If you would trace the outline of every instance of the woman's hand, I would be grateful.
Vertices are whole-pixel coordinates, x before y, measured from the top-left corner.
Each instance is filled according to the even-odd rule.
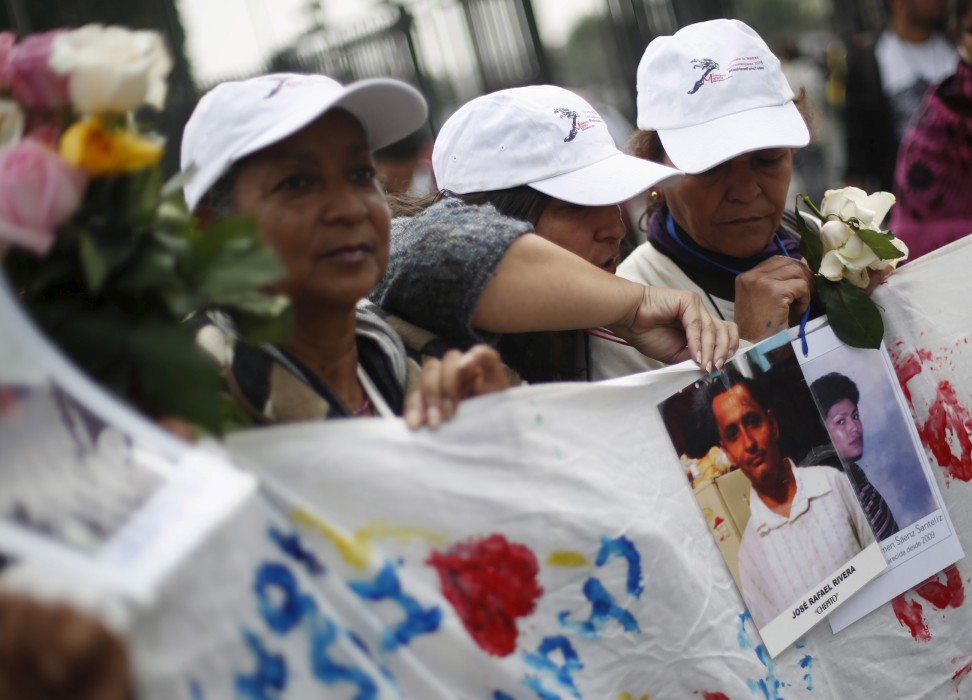
[[[636,308],[621,321],[608,327],[647,356],[670,364],[689,359],[696,361],[704,370],[721,369],[738,348],[739,336],[736,324],[716,318],[706,309],[698,295],[692,292],[658,287],[639,285],[642,289],[641,298]]]
[[[477,345],[464,352],[450,350],[440,359],[426,357],[422,369],[421,389],[410,394],[406,399],[404,416],[407,424],[413,429],[425,425],[434,428],[454,415],[461,400],[507,389],[510,383],[497,350],[485,345]]]
[[[64,605],[46,603],[19,595],[0,593],[0,698],[23,700],[129,700],[134,697],[134,686],[126,650],[122,642],[95,619]]]
[[[893,275],[897,268],[888,266],[877,270],[872,269],[868,269],[868,284],[865,290],[866,294],[871,295],[875,290],[879,286]]]
[[[735,283],[735,319],[741,337],[752,342],[757,342],[799,323],[802,315],[810,303],[813,286],[813,275],[808,266],[799,260],[781,256],[773,256],[738,276]]]

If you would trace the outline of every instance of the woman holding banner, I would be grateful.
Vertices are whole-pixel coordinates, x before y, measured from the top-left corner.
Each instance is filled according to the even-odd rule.
[[[261,235],[276,250],[289,275],[277,288],[291,299],[296,315],[296,333],[284,347],[251,347],[235,341],[230,329],[211,324],[200,331],[200,342],[221,362],[225,381],[236,400],[261,422],[305,420],[319,417],[398,414],[403,410],[406,390],[421,383],[425,401],[404,409],[409,424],[436,424],[453,413],[459,399],[506,386],[494,352],[483,347],[449,354],[431,363],[422,379],[408,377],[408,363],[398,336],[370,307],[359,303],[385,275],[389,254],[390,212],[376,177],[370,150],[416,129],[426,117],[425,101],[413,88],[394,80],[371,80],[345,86],[323,76],[277,74],[222,84],[203,97],[184,129],[182,167],[198,169],[185,188],[187,202],[205,226],[228,215],[255,215]],[[579,258],[531,233],[523,225],[516,239],[490,261],[480,261],[484,286],[468,296],[472,325],[488,333],[556,330],[613,324],[641,347],[670,360],[692,357],[704,365],[722,362],[734,349],[727,324],[714,320],[693,293],[642,287],[597,270]],[[457,283],[454,270],[443,264],[430,271],[439,282],[423,289],[430,295]]]
[[[475,342],[496,342],[504,361],[523,379],[532,382],[589,378],[588,336],[576,329],[619,324],[615,313],[585,314],[584,305],[602,304],[616,294],[630,295],[633,303],[644,293],[643,309],[672,300],[678,305],[696,303],[695,297],[625,284],[603,273],[614,274],[625,229],[619,204],[654,186],[680,181],[679,171],[620,153],[597,110],[576,94],[556,86],[538,85],[497,91],[469,101],[447,120],[436,139],[432,161],[439,194],[417,202],[397,202],[400,215],[393,223],[390,271],[371,297],[390,313],[410,348],[421,354],[437,354],[444,347],[464,347]],[[676,333],[658,329],[641,339],[639,350],[665,363],[691,358],[709,364]],[[502,275],[524,261],[501,289],[522,288],[509,295],[492,318],[481,303],[497,292],[489,286],[493,270]],[[548,253],[557,264],[520,254],[537,243],[523,233],[532,232],[574,255]],[[716,321],[716,362],[732,353],[737,341],[734,325]],[[513,311],[536,301],[541,313],[526,323],[508,323]],[[605,291],[580,296],[588,282]],[[658,316],[643,321],[653,326],[668,323]],[[578,264],[585,261],[603,272]],[[414,325],[434,334],[414,331]]]
[[[776,57],[758,34],[739,20],[720,19],[690,25],[669,36],[656,37],[647,47],[638,69],[638,130],[632,140],[634,155],[679,168],[688,174],[680,184],[655,187],[649,193],[650,213],[647,242],[641,245],[619,266],[618,274],[628,279],[697,291],[714,314],[737,322],[741,338],[755,342],[797,323],[810,303],[813,288],[811,270],[799,261],[799,234],[783,221],[792,171],[792,152],[810,142],[810,133]],[[596,375],[600,378],[640,371],[651,366],[644,358],[619,345],[598,341],[592,345]]]

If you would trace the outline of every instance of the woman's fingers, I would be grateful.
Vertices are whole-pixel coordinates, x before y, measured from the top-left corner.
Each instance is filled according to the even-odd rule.
[[[457,398],[463,399],[503,390],[509,387],[508,378],[499,354],[495,349],[486,345],[481,344],[472,347],[462,355],[460,366],[462,394]]]
[[[421,394],[423,410],[423,419],[421,423],[433,428],[437,427],[444,421],[442,402],[442,380],[443,364],[440,359],[432,357],[426,357],[423,362],[421,388]]]
[[[678,361],[689,359],[693,360],[705,371],[710,372],[714,369],[721,369],[738,347],[738,330],[733,322],[725,321],[714,316],[705,307],[699,295],[688,292],[679,292],[680,314],[678,319],[684,329],[686,340],[686,348],[676,356]]]
[[[734,356],[739,346],[740,338],[737,323],[728,321],[720,321],[720,340],[717,345],[716,358],[716,369],[722,369],[727,361]]]
[[[741,337],[753,342],[764,339],[796,322],[810,304],[813,286],[811,270],[800,261],[775,255],[737,277],[735,315]]]
[[[698,295],[693,292],[657,287],[643,286],[640,304],[632,316],[611,328],[645,355],[666,363],[692,360],[708,371],[721,368],[738,347],[738,330],[734,323],[721,320],[709,312]]]
[[[447,420],[455,414],[458,403],[462,398],[463,383],[462,366],[463,353],[457,350],[451,350],[442,355],[441,362],[440,382],[441,390],[441,404],[443,420]]]
[[[420,389],[406,398],[404,417],[408,426],[414,429],[424,425],[435,428],[455,415],[459,402],[468,398],[498,391],[508,387],[508,379],[498,351],[485,345],[478,345],[465,352],[450,350],[440,358],[426,357],[423,362]]]

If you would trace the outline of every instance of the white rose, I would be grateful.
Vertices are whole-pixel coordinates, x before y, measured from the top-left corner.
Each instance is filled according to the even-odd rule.
[[[891,267],[893,268],[903,261],[907,259],[909,252],[907,245],[899,239],[895,238],[889,242],[894,246],[903,254],[902,257],[890,259],[880,259],[868,265],[869,268],[876,270]]]
[[[842,277],[847,279],[856,286],[863,288],[867,287],[869,279],[867,267],[879,267],[874,264],[880,262],[894,262],[892,261],[881,261],[871,248],[865,245],[855,233],[850,237],[845,245],[837,249],[826,252],[822,258],[819,270],[820,274],[833,281],[839,281]]]
[[[851,228],[839,220],[836,219],[825,222],[821,228],[820,233],[825,251],[835,250],[844,245],[851,236],[853,232]]]
[[[57,36],[53,41],[49,63],[53,70],[69,77],[69,90],[72,103],[77,110],[85,114],[120,113],[132,111],[147,103],[158,108],[163,107],[166,91],[165,78],[173,64],[160,34],[152,31],[133,31],[118,27],[93,24]]]
[[[824,216],[826,220],[833,216],[846,220],[856,215],[857,211],[856,202],[863,202],[867,195],[863,190],[853,187],[846,187],[838,190],[826,190],[820,205],[820,211]]]
[[[820,264],[819,273],[832,281],[838,281],[843,277],[859,288],[866,288],[869,283],[868,270],[880,270],[886,268],[894,268],[908,256],[909,252],[905,243],[899,239],[890,239],[891,244],[902,253],[902,257],[890,259],[881,259],[860,238],[856,233],[852,234],[842,246],[825,252]]]
[[[19,140],[23,134],[25,123],[25,117],[23,112],[19,105],[16,101],[7,99],[0,99],[0,146]]]
[[[858,188],[852,187],[846,187],[839,190],[827,190],[819,207],[826,220],[833,216],[845,221],[855,218],[859,220],[863,228],[879,231],[880,226],[891,207],[895,202],[894,196],[887,192],[877,192],[870,195]]]

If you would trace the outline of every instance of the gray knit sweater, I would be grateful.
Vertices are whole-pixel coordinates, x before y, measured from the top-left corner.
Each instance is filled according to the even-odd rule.
[[[392,221],[390,257],[387,273],[369,297],[384,310],[437,335],[449,344],[463,348],[476,342],[497,343],[497,335],[476,330],[472,326],[472,317],[481,294],[510,245],[522,234],[534,230],[531,224],[501,215],[490,205],[469,205],[455,199],[444,199],[414,217],[399,217]]]

